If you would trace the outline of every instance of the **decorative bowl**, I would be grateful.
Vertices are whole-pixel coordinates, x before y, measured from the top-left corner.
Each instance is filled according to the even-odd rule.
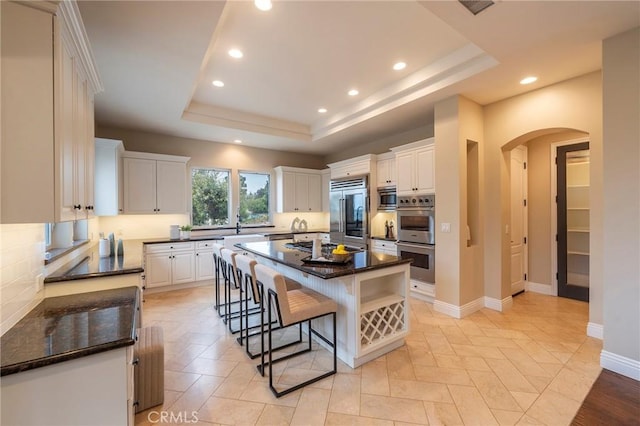
[[[346,262],[351,259],[351,255],[350,253],[340,254],[336,254],[332,253],[331,255],[331,259],[336,262]]]

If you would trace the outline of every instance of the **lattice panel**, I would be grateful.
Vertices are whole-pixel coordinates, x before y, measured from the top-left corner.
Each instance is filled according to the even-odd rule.
[[[370,345],[388,336],[404,329],[404,301],[400,301],[395,303],[385,306],[376,309],[362,314],[360,323],[361,327],[361,346]]]

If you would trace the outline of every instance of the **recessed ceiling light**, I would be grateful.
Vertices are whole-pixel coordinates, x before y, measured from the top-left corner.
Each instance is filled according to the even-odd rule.
[[[243,141],[239,139],[235,139],[233,142],[237,144],[241,144],[242,142]]]
[[[243,52],[238,49],[234,48],[232,50],[231,48],[228,52],[229,55],[234,58],[238,58],[238,59],[243,57]]]
[[[326,113],[327,111],[327,109],[325,108],[319,108],[318,111],[320,113]]]
[[[349,89],[348,95],[351,96],[355,96],[359,94],[359,91],[355,89],[351,89],[350,91]]]
[[[407,67],[405,62],[398,62],[393,65],[393,69],[397,71],[402,70]]]
[[[266,11],[271,10],[272,6],[272,4],[271,0],[254,0],[254,4],[259,10]]]
[[[526,77],[521,80],[520,79],[520,84],[525,85],[533,83],[536,81],[537,81],[537,77],[533,76],[529,76],[527,77]]]
[[[224,86],[224,82],[223,82],[219,80],[215,80],[211,83],[216,87],[222,87]]]

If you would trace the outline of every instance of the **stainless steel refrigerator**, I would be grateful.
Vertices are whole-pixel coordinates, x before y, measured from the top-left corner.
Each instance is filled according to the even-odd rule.
[[[368,176],[360,176],[360,177],[332,180],[330,184],[330,237],[332,243],[367,249],[369,234],[369,199]]]

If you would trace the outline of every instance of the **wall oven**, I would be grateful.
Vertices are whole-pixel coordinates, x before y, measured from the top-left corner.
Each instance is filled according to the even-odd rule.
[[[398,256],[404,259],[412,259],[413,261],[410,267],[410,277],[412,279],[429,283],[435,283],[435,246],[431,245],[423,244],[408,243],[400,241],[396,243]]]
[[[398,197],[397,217],[398,229],[397,253],[400,258],[413,260],[410,267],[411,279],[435,284],[435,195],[415,195]]]
[[[426,244],[435,244],[435,195],[427,195],[423,196],[408,196],[398,197],[397,218],[398,223],[397,228],[399,241]]]

